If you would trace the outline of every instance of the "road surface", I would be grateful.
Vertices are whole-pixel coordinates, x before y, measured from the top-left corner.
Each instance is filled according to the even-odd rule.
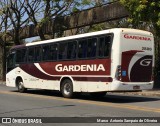
[[[98,117],[108,117],[112,118],[116,117],[120,118],[121,117],[125,118],[128,117],[144,117],[148,118],[151,117],[153,118],[160,117],[160,97],[150,96],[137,96],[118,94],[108,94],[103,98],[93,98],[87,94],[82,94],[73,99],[69,99],[63,98],[59,92],[50,91],[42,90],[30,90],[25,93],[19,93],[16,88],[7,87],[4,85],[0,85],[0,118],[9,117],[31,117],[35,118],[42,117]],[[87,123],[87,125],[105,125],[116,125],[120,126],[131,125],[135,125],[136,124],[123,123]],[[41,122],[43,124],[22,124],[24,125],[42,126],[49,125],[66,125],[75,126],[74,122],[70,124],[61,123],[63,124],[56,123],[50,124]],[[155,125],[160,125],[160,123],[135,123],[138,125],[150,126]],[[1,126],[16,126],[21,124],[12,124],[4,123],[0,125]],[[77,123],[76,126],[86,125],[84,123]],[[61,120],[65,122],[65,118],[60,118]],[[85,118],[89,120],[90,122],[90,118]]]

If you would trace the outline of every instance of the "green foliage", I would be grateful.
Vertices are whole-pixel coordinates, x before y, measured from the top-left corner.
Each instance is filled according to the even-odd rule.
[[[91,1],[87,0],[83,0],[82,3],[83,5],[87,5],[91,4]]]
[[[72,12],[78,12],[80,10],[76,7],[73,7]]]
[[[155,75],[156,77],[159,73],[157,72],[160,71],[160,57],[159,59],[160,53],[160,20],[160,10],[159,12],[160,6],[160,0],[154,1],[156,0],[120,0],[120,1],[129,11],[131,16],[130,17],[128,21],[131,23],[134,28],[139,28],[140,30],[140,27],[142,24],[146,26],[145,27],[153,33],[155,38]]]
[[[120,0],[121,3],[128,9],[131,14],[129,21],[132,23],[135,28],[138,28],[139,24],[140,26],[141,21],[147,22],[151,22],[149,23],[153,24],[154,28],[156,31],[156,35],[159,35],[160,37],[159,33],[160,29],[160,10],[159,12],[160,6],[160,1],[150,0]]]
[[[96,24],[91,26],[88,30],[88,32],[100,31],[105,29],[106,27],[105,23],[99,23],[101,24]]]

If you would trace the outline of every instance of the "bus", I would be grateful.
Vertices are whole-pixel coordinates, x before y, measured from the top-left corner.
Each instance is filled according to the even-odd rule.
[[[19,92],[24,92],[28,89],[40,89],[57,90],[61,92],[64,97],[69,98],[73,97],[75,93],[82,92],[87,92],[94,96],[100,97],[105,96],[107,92],[126,91],[139,91],[153,88],[154,49],[154,39],[153,34],[147,31],[140,30],[136,29],[124,28],[116,28],[100,31],[94,32],[70,36],[59,38],[20,45],[13,47],[10,51],[7,60],[7,64],[6,85],[12,87],[17,87]]]

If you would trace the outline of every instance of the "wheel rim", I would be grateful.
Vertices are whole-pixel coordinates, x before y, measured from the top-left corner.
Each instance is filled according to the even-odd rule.
[[[64,94],[69,95],[70,94],[72,89],[70,84],[68,83],[67,82],[64,86]]]
[[[20,89],[18,90],[22,90],[23,88],[23,82],[19,82],[18,88]]]

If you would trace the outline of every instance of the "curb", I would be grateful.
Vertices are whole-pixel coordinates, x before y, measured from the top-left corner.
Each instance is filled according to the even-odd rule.
[[[160,96],[160,90],[158,91],[153,91],[155,90],[151,91],[147,91],[145,90],[141,92],[116,92],[118,93],[114,92],[112,93],[119,94],[123,94],[126,95],[124,94],[129,95],[133,95],[146,96]]]
[[[141,92],[140,94],[146,96],[160,96],[160,91],[155,92],[157,91],[143,91],[145,92]]]

